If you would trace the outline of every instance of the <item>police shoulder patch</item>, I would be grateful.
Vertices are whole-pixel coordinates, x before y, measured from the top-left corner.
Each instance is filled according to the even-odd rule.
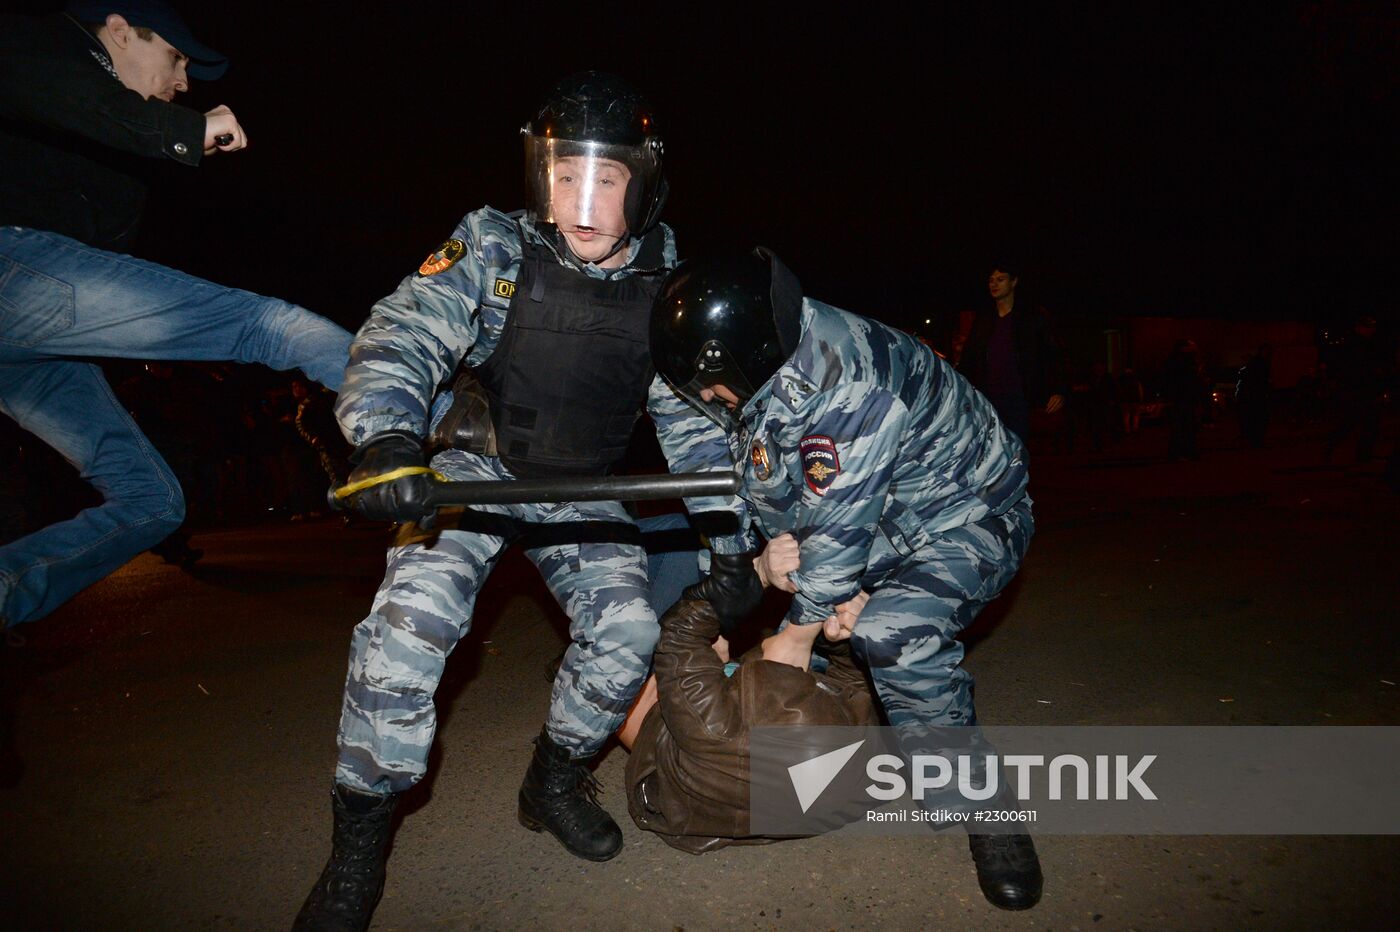
[[[809,435],[800,439],[799,448],[804,478],[808,487],[820,495],[825,495],[841,470],[835,443],[828,435]]]
[[[434,275],[446,270],[456,263],[465,253],[465,245],[460,239],[452,238],[443,243],[440,247],[427,257],[419,268],[418,273],[423,276]]]
[[[506,298],[512,298],[516,290],[516,283],[507,279],[496,279],[494,285],[494,294],[499,297]]]

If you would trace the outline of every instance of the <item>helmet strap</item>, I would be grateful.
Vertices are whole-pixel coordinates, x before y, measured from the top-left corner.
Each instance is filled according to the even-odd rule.
[[[548,224],[553,229],[556,248],[564,255],[579,266],[596,265],[606,262],[631,243],[632,237],[625,234],[619,237],[612,248],[605,256],[593,261],[583,259],[573,251],[566,237],[556,224]]]
[[[622,249],[628,246],[631,242],[631,238],[628,234],[619,237],[610,251],[604,256],[592,263],[601,267],[601,263],[606,262],[614,256]]]

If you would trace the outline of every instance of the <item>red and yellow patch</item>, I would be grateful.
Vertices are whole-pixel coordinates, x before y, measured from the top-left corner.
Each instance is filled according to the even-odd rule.
[[[751,461],[756,478],[760,480],[767,480],[771,474],[771,464],[766,447],[761,440],[755,440],[751,448]]]
[[[465,253],[465,244],[460,240],[454,238],[446,241],[440,247],[427,257],[419,268],[418,273],[423,276],[435,275],[449,268],[457,262]]]

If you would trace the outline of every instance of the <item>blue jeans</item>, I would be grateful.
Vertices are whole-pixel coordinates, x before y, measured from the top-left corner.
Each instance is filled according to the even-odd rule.
[[[643,533],[643,543],[647,552],[648,570],[652,607],[658,618],[679,600],[684,589],[700,581],[699,551],[702,546],[698,534],[692,528],[686,516],[678,513],[669,513],[640,519],[636,522]]]
[[[62,235],[16,227],[0,227],[0,410],[58,451],[103,495],[105,503],[0,548],[0,622],[15,624],[44,617],[81,589],[97,581],[170,533],[183,520],[184,498],[172,473],[113,395],[99,368],[84,357],[255,362],[280,370],[298,368],[328,388],[339,389],[352,335],[333,323],[285,301],[217,285],[137,258],[95,249]]]

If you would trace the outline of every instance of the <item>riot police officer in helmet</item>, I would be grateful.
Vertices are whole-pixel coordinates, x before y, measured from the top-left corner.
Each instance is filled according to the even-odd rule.
[[[338,737],[332,856],[298,916],[299,928],[365,927],[383,888],[391,816],[397,797],[424,777],[436,726],[433,698],[448,652],[469,632],[476,595],[504,547],[519,539],[570,620],[571,642],[555,679],[549,712],[518,795],[518,821],[531,830],[549,832],[574,856],[602,862],[619,854],[623,835],[597,796],[587,763],[618,726],[645,679],[659,630],[649,599],[645,554],[632,519],[617,501],[477,506],[461,520],[423,526],[424,486],[438,480],[477,481],[607,474],[623,454],[642,411],[651,414],[672,471],[695,471],[701,450],[723,445],[723,432],[679,398],[654,373],[648,345],[649,314],[663,276],[676,264],[674,236],[658,219],[666,194],[661,143],[651,110],[637,92],[616,77],[590,72],[563,80],[523,131],[529,209],[511,215],[486,207],[467,214],[448,239],[374,309],[356,337],[335,413],[355,450],[357,467],[338,496],[365,515],[404,522],[370,613],[354,630]],[[731,531],[709,534],[711,574],[699,584],[721,615],[736,617],[755,607],[762,590],[752,564],[754,543],[737,498],[688,499],[692,511],[728,514]],[[422,440],[431,434],[454,444],[428,459]]]
[[[1013,578],[1034,530],[1023,446],[987,400],[930,348],[905,333],[803,296],[795,277],[766,249],[688,260],[667,277],[652,312],[651,339],[656,367],[677,391],[713,417],[729,423],[744,488],[755,522],[770,541],[797,541],[799,564],[779,587],[794,594],[787,622],[799,626],[821,625],[828,640],[851,639],[852,655],[866,668],[906,754],[927,753],[930,737],[943,728],[975,725],[971,676],[959,666],[963,649],[956,637]],[[1003,909],[1028,909],[1040,899],[1043,880],[1037,854],[1028,834],[968,834],[980,886],[988,901]],[[1009,810],[1016,803],[1003,797],[996,804]]]

